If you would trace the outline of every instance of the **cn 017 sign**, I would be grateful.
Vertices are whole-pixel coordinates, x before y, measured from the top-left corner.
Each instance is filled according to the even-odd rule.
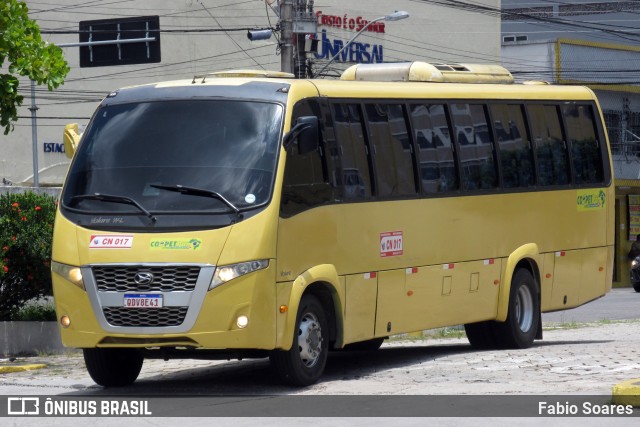
[[[380,233],[380,257],[398,256],[403,254],[403,235],[402,231],[394,231],[392,232],[388,232]]]

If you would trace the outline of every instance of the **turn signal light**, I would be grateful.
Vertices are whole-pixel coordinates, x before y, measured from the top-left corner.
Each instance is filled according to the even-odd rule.
[[[68,328],[70,325],[71,321],[69,317],[70,316],[64,315],[60,318],[60,323],[63,328]]]

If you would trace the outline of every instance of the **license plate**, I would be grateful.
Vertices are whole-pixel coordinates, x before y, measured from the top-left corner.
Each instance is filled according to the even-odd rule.
[[[163,299],[161,294],[124,294],[124,307],[129,308],[158,308],[163,307]]]

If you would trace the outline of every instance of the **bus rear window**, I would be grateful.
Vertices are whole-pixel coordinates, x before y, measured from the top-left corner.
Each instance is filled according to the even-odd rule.
[[[575,179],[575,184],[586,184],[599,183],[603,181],[603,172],[601,148],[597,136],[592,107],[588,105],[569,104],[562,107],[568,140],[571,146],[571,156]]]

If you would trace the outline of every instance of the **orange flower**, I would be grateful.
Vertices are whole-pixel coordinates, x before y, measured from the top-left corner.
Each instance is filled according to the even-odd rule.
[[[14,207],[19,207],[19,203],[15,202],[11,205]]]
[[[27,217],[24,216],[20,219],[23,221],[27,221]]]
[[[41,211],[42,208],[40,206],[36,206],[34,209],[37,211]]]
[[[9,270],[10,269],[6,266],[3,266],[3,270],[6,274]]]

